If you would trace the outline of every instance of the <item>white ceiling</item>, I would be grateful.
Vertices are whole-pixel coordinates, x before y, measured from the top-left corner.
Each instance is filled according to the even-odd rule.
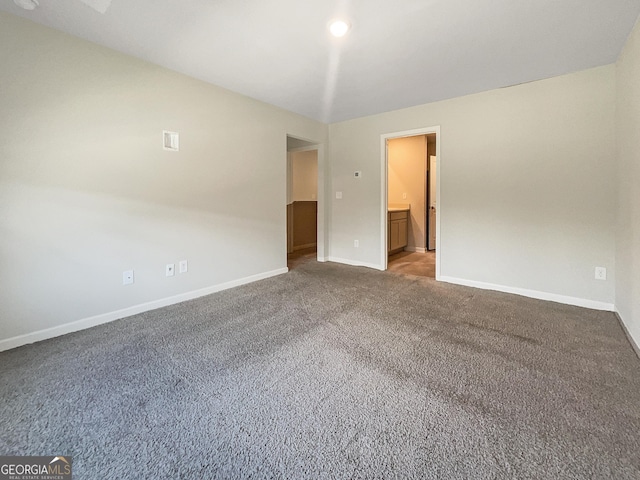
[[[18,8],[12,0],[0,0],[0,9],[15,14],[283,108],[325,122],[334,122],[568,73],[615,62],[640,12],[640,0],[189,0],[39,0],[40,7],[30,12]],[[341,39],[329,38],[327,22],[334,17],[344,17],[353,24],[351,32]]]

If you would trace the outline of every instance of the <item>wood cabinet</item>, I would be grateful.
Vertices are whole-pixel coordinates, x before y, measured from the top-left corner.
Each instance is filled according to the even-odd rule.
[[[317,246],[317,201],[296,201],[291,204],[287,205],[287,253],[291,253],[294,251]]]
[[[390,253],[402,250],[408,243],[408,210],[396,211],[388,212],[388,252]]]

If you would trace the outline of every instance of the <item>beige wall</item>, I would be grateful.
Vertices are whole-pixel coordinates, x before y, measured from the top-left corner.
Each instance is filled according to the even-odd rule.
[[[0,349],[12,342],[2,341],[48,329],[46,336],[62,332],[70,321],[86,326],[131,307],[281,270],[286,266],[286,134],[326,144],[327,126],[0,12],[0,265]],[[379,267],[382,196],[380,135],[437,125],[441,126],[441,269],[444,277],[526,289],[607,304],[614,303],[637,343],[640,339],[640,212],[640,137],[640,37],[637,26],[616,66],[607,66],[547,80],[329,125],[331,162],[318,172],[331,190],[328,210],[330,257]],[[173,153],[160,149],[163,128],[181,133],[181,152]],[[189,259],[189,273],[165,278],[164,265]],[[136,284],[122,287],[122,270],[135,268]],[[608,267],[607,282],[593,280],[593,266]],[[334,191],[343,191],[343,200],[335,200]],[[364,172],[361,179],[353,179],[355,169]],[[360,248],[353,248],[353,239],[360,239]]]
[[[424,135],[409,137],[388,140],[388,204],[404,204],[409,203],[411,206],[407,250],[424,249],[426,240],[425,213],[426,171],[426,162],[427,148],[426,139]],[[407,198],[402,198],[405,193]]]
[[[635,342],[640,347],[640,25],[637,24],[616,65],[617,91],[617,114],[616,123],[618,164],[617,187],[618,197],[616,259],[616,308]]]
[[[0,348],[10,344],[2,340],[51,328],[50,334],[61,333],[60,325],[114,312],[118,310],[286,269],[286,134],[326,143],[325,125],[0,12],[0,231]],[[180,132],[180,153],[166,152],[161,147],[162,129]],[[165,264],[189,260],[189,273],[165,277]],[[122,271],[135,269],[135,285],[122,286]]]
[[[330,257],[380,267],[381,256],[381,135],[434,126],[441,127],[439,168],[441,175],[439,215],[441,220],[440,268],[442,277],[547,294],[565,301],[583,300],[601,307],[611,307],[614,300],[615,266],[614,254],[615,204],[616,193],[614,124],[615,102],[615,66],[606,66],[555,78],[329,125],[332,190],[344,192],[342,201],[331,195]],[[608,281],[597,281],[594,277],[595,265],[608,268]],[[356,170],[363,170],[363,179],[354,180],[351,173]],[[360,248],[353,248],[353,239],[360,239]]]
[[[308,151],[291,152],[292,170],[292,201],[313,201],[317,200],[318,188],[318,173],[317,150],[310,150]]]

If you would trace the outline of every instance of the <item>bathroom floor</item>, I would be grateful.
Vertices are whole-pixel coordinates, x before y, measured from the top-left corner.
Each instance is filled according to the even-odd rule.
[[[403,251],[389,256],[388,261],[388,271],[394,273],[405,275],[410,275],[435,278],[435,250],[424,253],[409,252]]]
[[[425,253],[405,252],[403,251],[388,257],[388,271],[400,275],[410,275],[431,278],[435,278],[435,251],[430,251]],[[288,259],[287,266],[291,270],[304,263],[316,260],[317,255],[315,246],[307,249],[301,250],[288,254]]]

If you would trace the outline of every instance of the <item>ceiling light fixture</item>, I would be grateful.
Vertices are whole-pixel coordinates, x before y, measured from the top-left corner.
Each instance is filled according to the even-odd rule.
[[[26,10],[33,10],[39,6],[39,4],[37,0],[14,0],[14,3],[18,6]]]
[[[332,20],[329,25],[329,29],[332,35],[336,37],[342,37],[348,32],[350,28],[350,24],[343,20]]]

